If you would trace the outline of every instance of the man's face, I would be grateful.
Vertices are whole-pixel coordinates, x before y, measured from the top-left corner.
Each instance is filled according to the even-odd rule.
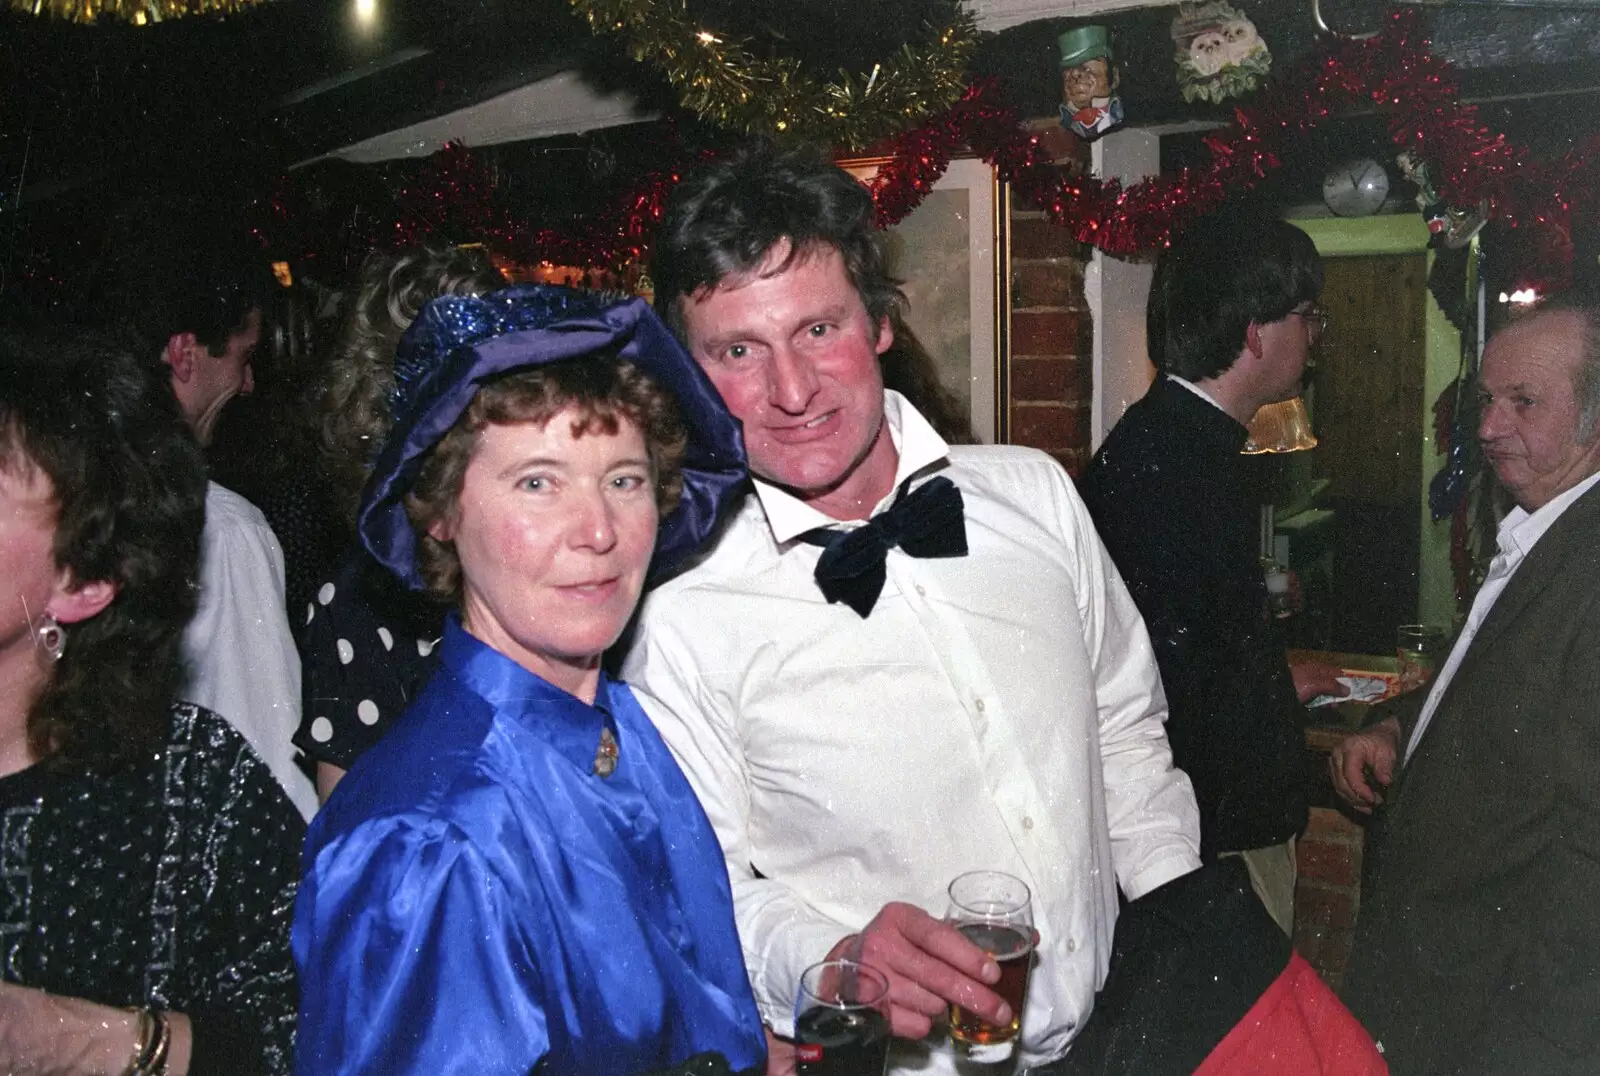
[[[1583,318],[1566,310],[1533,315],[1495,334],[1484,351],[1479,390],[1480,415],[1479,436],[1485,455],[1501,483],[1521,507],[1531,513],[1600,469],[1600,438],[1591,433],[1586,443],[1577,442],[1579,405],[1573,384],[1583,352]]]
[[[1290,399],[1300,394],[1311,348],[1320,334],[1321,312],[1314,302],[1307,300],[1298,304],[1291,313],[1277,321],[1256,327],[1259,345],[1266,363],[1267,383],[1264,387],[1264,404]]]
[[[1075,109],[1087,108],[1095,98],[1105,98],[1110,96],[1109,68],[1106,59],[1094,58],[1079,65],[1065,69],[1063,73],[1063,93],[1069,106]]]
[[[864,307],[837,249],[824,246],[800,256],[778,271],[789,251],[786,241],[773,248],[756,271],[727,277],[712,290],[680,300],[686,344],[743,426],[753,472],[840,518],[859,518],[854,511],[864,501],[868,509],[892,486],[897,458],[884,422],[882,377],[877,358],[894,338],[886,320],[875,322]]]
[[[252,362],[261,334],[261,311],[253,308],[248,314],[242,328],[229,337],[221,354],[215,354],[203,345],[195,344],[190,379],[176,388],[186,416],[201,444],[209,445],[222,409],[237,395],[248,395],[254,388]]]

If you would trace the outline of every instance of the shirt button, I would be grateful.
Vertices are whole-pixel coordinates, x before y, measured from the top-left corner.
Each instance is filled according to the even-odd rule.
[[[1075,952],[1077,948],[1076,942],[1074,938],[1069,937],[1067,940],[1066,945],[1068,952]]]
[[[1034,821],[1031,816],[1024,816],[1022,820],[1022,825],[1025,830],[1032,830],[1034,826]]]
[[[984,713],[986,708],[985,702],[981,697],[975,700],[975,707],[978,713]]]
[[[915,586],[916,593],[920,596],[925,596],[926,592],[923,585],[919,584]]]

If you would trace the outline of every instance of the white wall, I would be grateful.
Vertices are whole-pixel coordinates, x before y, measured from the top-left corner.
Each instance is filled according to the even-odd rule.
[[[1173,0],[968,0],[968,6],[980,28],[989,31],[995,31],[1034,20],[1046,18],[1082,16],[1141,7],[1164,6]]]
[[[1145,309],[1153,271],[1153,263],[1123,261],[1095,250],[1085,272],[1085,294],[1093,321],[1091,450],[1096,450],[1129,405],[1144,395],[1154,376],[1146,345]],[[1159,135],[1143,130],[1122,130],[1107,135],[1092,144],[1092,167],[1097,178],[1122,178],[1127,185],[1160,172]]]

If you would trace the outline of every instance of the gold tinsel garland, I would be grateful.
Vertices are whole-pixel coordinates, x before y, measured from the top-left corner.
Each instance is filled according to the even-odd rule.
[[[952,105],[965,86],[965,71],[976,43],[976,26],[957,0],[932,0],[926,22],[925,42],[906,45],[864,74],[841,71],[829,82],[808,71],[794,58],[759,59],[740,41],[723,38],[691,16],[687,0],[569,0],[595,32],[623,35],[631,57],[663,71],[684,106],[717,127],[784,140],[807,139],[842,149],[858,149],[913,126]]]
[[[261,0],[7,0],[11,8],[23,14],[56,18],[83,23],[94,23],[102,20],[142,25],[193,15],[223,15],[237,13],[253,6]]]

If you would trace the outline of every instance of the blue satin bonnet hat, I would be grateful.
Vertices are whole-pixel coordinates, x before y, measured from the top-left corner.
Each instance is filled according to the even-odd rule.
[[[682,463],[683,493],[676,508],[661,521],[651,573],[660,574],[694,550],[715,531],[722,513],[738,495],[747,471],[741,429],[708,379],[643,299],[615,300],[556,286],[521,284],[481,296],[445,296],[426,304],[396,349],[394,423],[365,489],[356,525],[364,547],[411,589],[422,590],[415,535],[403,502],[418,474],[425,454],[453,427],[483,383],[506,373],[605,351],[634,364],[676,397],[689,436]]]

